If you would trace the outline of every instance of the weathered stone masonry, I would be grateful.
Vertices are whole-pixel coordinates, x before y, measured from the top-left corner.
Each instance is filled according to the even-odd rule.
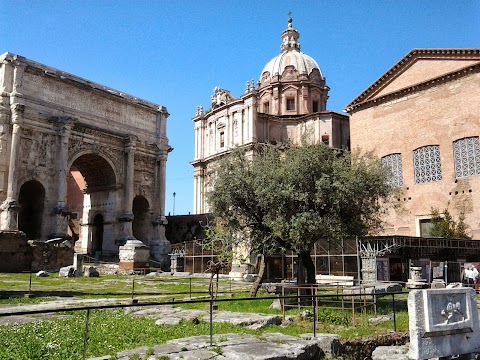
[[[137,239],[154,249],[165,240],[164,229],[166,223],[164,199],[166,159],[170,148],[166,134],[166,120],[169,115],[166,108],[10,53],[5,53],[0,58],[0,202],[0,231],[24,231],[29,239],[70,238],[74,234],[79,237],[75,247],[80,252],[118,254],[118,246],[129,240]],[[84,194],[79,197],[69,193],[70,186],[66,185],[75,178],[74,174],[81,174],[76,188]],[[82,208],[76,220],[70,208]],[[73,203],[75,198],[83,199],[83,204]]]

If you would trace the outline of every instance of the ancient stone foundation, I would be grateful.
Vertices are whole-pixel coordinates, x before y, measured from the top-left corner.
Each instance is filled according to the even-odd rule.
[[[62,267],[71,264],[74,252],[72,248],[61,244],[49,243],[42,241],[27,240],[26,236],[23,232],[17,231],[0,231],[0,272],[18,272],[29,271],[36,272],[42,270],[53,271],[57,271]]]

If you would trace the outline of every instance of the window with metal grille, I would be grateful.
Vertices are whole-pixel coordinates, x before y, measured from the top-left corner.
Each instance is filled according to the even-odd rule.
[[[442,179],[441,161],[440,154],[440,149],[439,145],[431,145],[429,146],[422,147],[413,151],[414,165],[415,183],[419,184],[431,182],[438,181]]]
[[[403,185],[402,157],[400,153],[395,153],[382,157],[381,161],[383,166],[390,172],[389,184],[393,186],[400,187]]]
[[[455,174],[457,178],[472,176],[476,175],[480,175],[480,144],[479,137],[471,137],[467,138],[464,138],[453,142],[453,152],[454,158]]]

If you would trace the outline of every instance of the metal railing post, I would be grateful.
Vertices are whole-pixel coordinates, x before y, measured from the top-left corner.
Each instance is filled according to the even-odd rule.
[[[392,293],[392,300],[393,314],[394,328],[394,332],[396,332],[396,315],[395,300],[394,295],[396,294]]]
[[[313,315],[314,320],[313,322],[314,330],[313,328],[314,338],[316,338],[316,331],[317,315],[316,308],[317,304],[316,302],[318,298],[316,293],[316,289],[314,290],[312,286],[312,292],[313,296],[312,297]]]
[[[352,307],[352,325],[355,326],[355,296],[353,295],[356,295],[352,293],[351,295]],[[343,295],[342,298],[343,300]]]
[[[81,359],[85,360],[86,359],[86,355],[88,339],[89,321],[90,313],[90,309],[87,309],[86,319],[84,335],[84,341],[83,354],[83,358]]]
[[[300,289],[300,285],[297,289],[297,303],[299,314],[301,310],[301,300],[300,296],[301,292]]]
[[[192,279],[193,278],[189,277],[189,294],[191,300],[192,298]]]
[[[213,346],[213,299],[211,298],[209,302],[209,312],[210,312],[209,316],[209,320],[210,324],[209,323],[210,339],[210,346]]]
[[[134,290],[135,284],[135,280],[133,277],[132,282],[132,288],[131,301],[132,305],[133,303],[137,303],[138,301],[134,299]]]

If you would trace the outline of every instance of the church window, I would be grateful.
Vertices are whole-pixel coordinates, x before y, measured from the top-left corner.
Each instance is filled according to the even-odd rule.
[[[224,131],[221,131],[220,134],[220,147],[224,147],[225,146],[224,141]]]
[[[454,141],[453,144],[454,162],[456,178],[467,177],[469,176],[480,175],[480,146],[479,137],[470,137]]]
[[[263,110],[264,110],[263,112],[267,114],[269,113],[269,102],[265,102],[263,105]]]
[[[388,170],[390,176],[388,182],[391,186],[400,187],[403,185],[402,157],[400,153],[395,153],[382,157],[381,161],[384,168]]]
[[[293,98],[287,98],[286,101],[286,110],[295,110],[295,99]]]
[[[431,236],[431,232],[433,225],[433,224],[431,219],[420,219],[419,221],[419,225],[420,237],[429,237]]]
[[[318,101],[313,101],[312,104],[312,112],[318,112],[319,110],[318,105]]]
[[[437,181],[442,180],[442,174],[440,153],[440,149],[439,145],[431,145],[416,149],[413,153],[414,159],[414,165],[415,183],[419,184]]]

